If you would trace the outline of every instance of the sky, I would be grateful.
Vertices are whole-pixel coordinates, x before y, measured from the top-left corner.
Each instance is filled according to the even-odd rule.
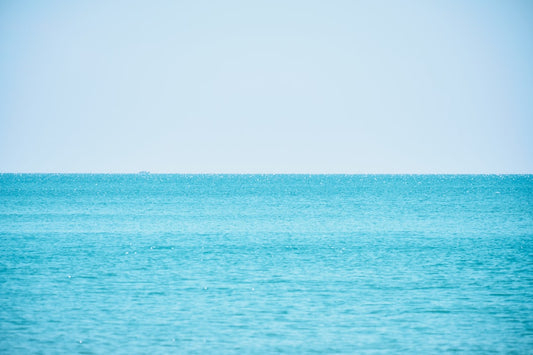
[[[434,1],[315,1],[311,0],[233,1],[112,1],[0,0],[0,172],[57,172],[128,173],[142,171],[176,173],[533,173],[533,1],[504,0]]]

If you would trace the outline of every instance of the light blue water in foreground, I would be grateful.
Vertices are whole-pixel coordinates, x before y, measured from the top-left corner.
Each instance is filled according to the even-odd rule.
[[[520,176],[194,175],[5,175],[0,176],[0,352],[5,353],[208,353],[347,353],[378,352],[431,353],[444,351],[533,353],[533,176]]]

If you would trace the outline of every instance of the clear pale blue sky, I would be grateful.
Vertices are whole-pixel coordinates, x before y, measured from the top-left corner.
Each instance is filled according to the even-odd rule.
[[[0,0],[0,172],[151,172],[365,173],[533,173],[533,1],[427,1],[52,1]]]

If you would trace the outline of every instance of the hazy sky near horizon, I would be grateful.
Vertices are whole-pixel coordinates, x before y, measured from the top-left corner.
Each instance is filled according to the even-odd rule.
[[[208,172],[247,173],[533,173],[533,1],[502,0],[498,1],[201,1],[28,1],[4,0],[0,2],[0,172],[135,172],[140,171],[188,173]]]

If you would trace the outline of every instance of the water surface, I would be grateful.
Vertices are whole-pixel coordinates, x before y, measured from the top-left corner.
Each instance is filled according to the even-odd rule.
[[[426,353],[459,351],[473,353],[533,353],[533,176],[375,175],[71,175],[1,174],[0,179],[0,352],[9,354],[48,353],[312,353]]]

